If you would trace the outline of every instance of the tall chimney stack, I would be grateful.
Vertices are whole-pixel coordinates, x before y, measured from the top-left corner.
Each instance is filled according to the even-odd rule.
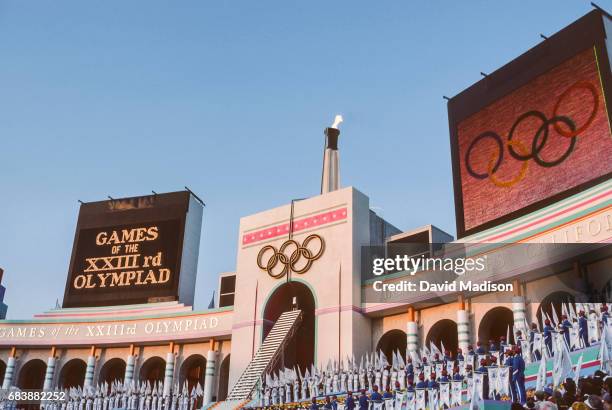
[[[321,194],[323,194],[337,190],[340,188],[339,179],[339,163],[338,142],[338,138],[340,134],[339,125],[343,120],[342,115],[336,115],[334,122],[331,127],[326,128],[325,131],[326,140],[323,160],[323,164],[321,184]]]

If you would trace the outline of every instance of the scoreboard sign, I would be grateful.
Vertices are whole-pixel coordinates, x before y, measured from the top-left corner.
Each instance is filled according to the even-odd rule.
[[[450,100],[449,111],[458,237],[462,237],[496,225],[533,211],[610,178],[612,174],[612,134],[610,128],[610,108],[606,104],[611,83],[610,67],[605,32],[606,18],[597,9]]]
[[[197,263],[197,252],[183,252],[186,243],[193,242],[194,238],[199,242],[199,231],[201,227],[201,206],[191,198],[189,191],[143,197],[87,203],[81,205],[64,300],[63,307],[104,306],[179,300],[188,303],[192,302],[192,290],[195,283],[195,267]]]

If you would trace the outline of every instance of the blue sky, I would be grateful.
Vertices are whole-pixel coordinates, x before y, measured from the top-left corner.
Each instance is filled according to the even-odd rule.
[[[342,185],[353,185],[369,196],[372,208],[403,230],[431,223],[455,235],[447,113],[442,95],[452,96],[480,79],[480,71],[491,72],[541,41],[539,33],[552,34],[592,9],[587,1],[471,1],[302,1],[116,1],[94,2],[72,1],[32,2],[1,0],[0,5],[0,267],[4,268],[9,319],[27,318],[54,306],[56,299],[62,300],[80,198],[84,201],[178,190],[187,185],[206,201],[195,306],[206,308],[219,272],[234,270],[240,217],[318,193],[324,129],[338,112],[344,115],[340,146]]]

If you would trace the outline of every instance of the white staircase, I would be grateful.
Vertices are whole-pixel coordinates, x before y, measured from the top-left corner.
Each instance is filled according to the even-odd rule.
[[[261,345],[254,357],[236,383],[232,389],[226,400],[230,401],[241,400],[246,400],[251,394],[258,382],[280,357],[282,352],[294,333],[298,328],[302,319],[302,312],[299,310],[293,310],[282,313]]]

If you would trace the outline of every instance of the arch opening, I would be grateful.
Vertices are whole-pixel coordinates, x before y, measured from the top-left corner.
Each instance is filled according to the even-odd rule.
[[[6,364],[4,361],[0,360],[0,380],[4,380],[4,378],[6,371]]]
[[[63,365],[59,375],[59,381],[58,385],[62,388],[79,387],[83,387],[84,383],[86,370],[87,366],[86,362],[80,359],[71,359]]]
[[[426,338],[426,343],[428,347],[432,341],[442,351],[442,345],[454,355],[458,347],[458,341],[457,324],[455,321],[448,319],[442,319],[435,323],[430,329]]]
[[[383,334],[379,340],[376,346],[376,351],[382,351],[390,362],[391,362],[393,352],[398,351],[401,355],[405,361],[405,354],[407,346],[407,334],[403,331],[399,329],[392,329]]]
[[[315,335],[315,302],[314,297],[310,289],[303,283],[292,281],[279,286],[270,296],[264,309],[263,339],[267,336],[273,325],[278,319],[283,312],[291,310],[293,303],[293,298],[296,298],[298,306],[303,315],[301,324],[283,353],[281,359],[273,370],[284,367],[292,368],[298,365],[303,373],[314,361]]]
[[[514,318],[512,310],[508,309],[509,308],[499,306],[488,311],[483,317],[480,322],[478,332],[478,339],[484,346],[488,346],[490,340],[494,340],[497,344],[502,336],[506,337],[510,328],[510,337],[512,337],[513,331]]]
[[[123,359],[119,358],[112,358],[104,363],[100,371],[99,377],[99,381],[108,383],[110,386],[113,382],[118,381],[123,382],[125,374],[126,367],[126,363]]]
[[[558,318],[561,318],[562,310],[562,305],[568,303],[575,304],[575,297],[568,292],[562,291],[558,291],[550,294],[543,299],[538,308],[537,313],[537,319],[540,323],[540,327],[543,325],[542,314],[543,312],[547,316],[552,319],[554,317],[553,310]]]
[[[166,361],[159,357],[151,357],[145,361],[142,365],[140,369],[139,376],[139,380],[143,382],[147,381],[152,384],[158,382],[163,382],[166,363]]]
[[[601,295],[600,302],[605,303],[610,303],[611,300],[612,302],[612,280],[611,278],[604,286],[602,290]]]
[[[221,363],[219,374],[218,400],[219,401],[225,400],[227,398],[229,381],[230,355],[227,355]]]
[[[179,379],[182,386],[186,381],[187,383],[189,391],[199,383],[203,388],[204,384],[206,360],[202,355],[194,354],[185,359],[181,366]]]
[[[44,380],[46,369],[46,363],[39,359],[32,359],[24,364],[20,371],[19,370],[19,375],[17,387],[24,389],[42,389],[44,384]]]

